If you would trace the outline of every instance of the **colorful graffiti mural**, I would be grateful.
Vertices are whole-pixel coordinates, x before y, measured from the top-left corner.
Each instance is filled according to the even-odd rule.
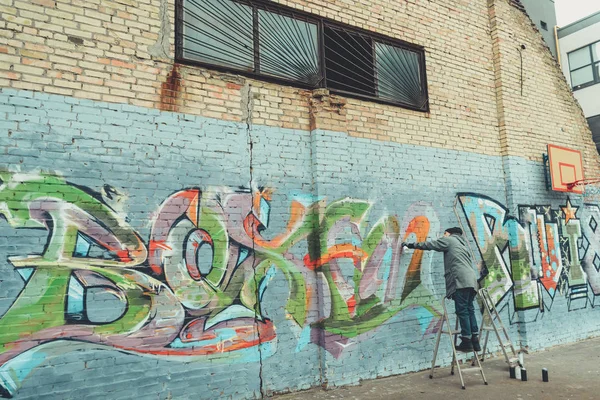
[[[533,308],[550,309],[557,293],[563,293],[568,299],[569,309],[582,308],[594,303],[595,297],[600,294],[598,276],[600,272],[600,231],[597,227],[600,216],[599,206],[586,204],[582,207],[575,207],[568,198],[564,206],[554,209],[548,205],[539,206],[519,205],[519,218],[510,216],[507,209],[500,203],[486,196],[466,193],[458,194],[457,211],[466,220],[479,253],[481,273],[480,286],[488,288],[494,300],[498,303],[512,291],[515,310],[524,310]],[[544,303],[544,297],[551,300]]]
[[[0,176],[0,213],[14,229],[46,229],[49,237],[41,254],[8,257],[24,281],[24,287],[0,320],[0,387],[6,397],[14,394],[34,368],[56,353],[55,346],[63,346],[62,351],[81,343],[137,354],[188,361],[199,360],[255,361],[276,351],[276,330],[272,320],[264,316],[262,300],[270,281],[279,273],[286,279],[289,292],[285,306],[286,313],[302,330],[302,335],[338,357],[349,342],[361,338],[403,310],[418,310],[422,334],[433,333],[440,318],[438,299],[432,292],[431,275],[420,272],[426,256],[421,250],[403,254],[400,243],[410,238],[422,241],[441,228],[430,206],[420,202],[412,206],[401,221],[397,216],[386,216],[371,224],[368,217],[371,202],[347,198],[328,203],[298,195],[289,206],[289,219],[283,233],[272,233],[269,229],[273,190],[264,188],[235,191],[188,188],[168,196],[153,216],[150,236],[146,242],[110,201],[117,191],[105,185],[100,193],[69,183],[58,175],[35,173],[29,174],[2,172]],[[308,249],[299,256],[300,248]]]
[[[274,191],[266,187],[240,190],[187,188],[172,194],[160,205],[149,222],[149,236],[146,241],[132,226],[122,211],[126,197],[107,184],[98,192],[73,184],[54,174],[0,172],[0,213],[13,229],[46,229],[48,238],[40,254],[10,255],[8,259],[23,279],[24,287],[0,320],[0,394],[11,397],[31,372],[49,358],[84,344],[96,348],[185,361],[256,362],[275,353],[277,345],[276,324],[265,314],[263,298],[276,275],[288,282],[284,313],[297,328],[298,352],[311,341],[338,358],[347,347],[369,337],[385,322],[402,312],[414,312],[418,331],[425,336],[435,332],[439,323],[441,293],[436,293],[432,266],[433,254],[401,249],[402,241],[424,241],[442,229],[432,206],[423,202],[412,204],[402,217],[387,215],[371,219],[372,203],[360,199],[344,198],[330,202],[301,194],[290,197],[287,221],[273,224],[271,212]],[[595,296],[600,295],[600,208],[596,205],[574,206],[569,199],[562,207],[519,205],[517,219],[499,202],[480,194],[458,193],[455,207],[460,221],[468,225],[480,270],[480,284],[488,289],[498,304],[511,293],[515,310],[550,309],[557,293],[567,297],[570,310],[594,305]]]

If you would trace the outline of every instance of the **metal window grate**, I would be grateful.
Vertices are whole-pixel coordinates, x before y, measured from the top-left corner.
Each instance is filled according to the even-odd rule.
[[[425,56],[422,48],[357,28],[351,27],[264,0],[176,0],[176,57],[178,62],[198,65],[236,72],[258,78],[310,88],[324,87],[338,93],[401,106],[422,111],[428,111],[428,100],[425,71]]]
[[[318,25],[265,10],[258,10],[259,49],[260,67],[259,72],[300,82],[316,87],[321,81],[318,52]]]
[[[427,99],[421,80],[421,75],[419,59],[419,55],[415,52],[381,43],[376,43],[375,47],[378,88],[378,96],[392,100],[399,100],[406,103],[415,105],[421,108],[425,106]]]
[[[326,72],[328,87],[334,89],[366,95],[375,96],[375,79],[373,45],[371,38],[360,34],[332,26],[326,25],[324,31],[325,41],[325,58]]]
[[[253,16],[251,7],[231,1],[221,0],[186,0],[181,22],[183,39],[183,57],[195,61],[203,61],[212,64],[250,71],[254,71]]]

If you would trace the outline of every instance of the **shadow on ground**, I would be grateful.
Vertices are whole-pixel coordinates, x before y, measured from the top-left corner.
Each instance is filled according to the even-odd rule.
[[[436,369],[434,379],[429,379],[429,371],[391,377],[364,382],[359,386],[347,387],[329,390],[316,389],[290,394],[275,396],[273,400],[352,399],[387,400],[406,398],[415,398],[429,400],[451,399],[455,398],[479,400],[488,399],[600,399],[600,337],[568,345],[555,347],[549,350],[526,355],[525,362],[528,378],[527,382],[510,379],[507,365],[502,358],[487,360],[483,365],[489,385],[485,387],[478,371],[470,371],[465,373],[466,390],[462,390],[458,375],[450,375],[450,368]],[[542,368],[548,368],[550,378],[548,383],[542,382]]]

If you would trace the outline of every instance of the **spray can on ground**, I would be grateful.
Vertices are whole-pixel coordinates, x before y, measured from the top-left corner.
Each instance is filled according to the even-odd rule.
[[[549,382],[548,370],[547,368],[543,368],[542,371],[542,378],[543,382]]]

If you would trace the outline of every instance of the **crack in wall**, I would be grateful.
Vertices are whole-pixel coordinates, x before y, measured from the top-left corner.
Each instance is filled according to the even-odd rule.
[[[171,30],[171,25],[169,20],[168,5],[168,0],[161,0],[160,3],[159,14],[159,18],[161,22],[161,26],[156,43],[152,45],[148,46],[148,54],[154,57],[159,58],[169,58],[170,48],[170,43],[169,45]]]
[[[329,92],[325,89],[318,89],[311,92],[311,97],[309,101],[310,135],[310,157],[311,179],[311,191],[313,198],[313,202],[318,202],[319,211],[319,215],[324,214],[319,201],[318,163],[319,153],[318,144],[319,128],[320,124],[319,119],[320,115],[323,111],[323,97],[329,97]],[[317,351],[319,371],[319,383],[323,389],[327,389],[328,385],[325,344],[326,340],[324,330],[318,330],[318,347]],[[313,241],[309,243],[309,252],[320,255],[321,232],[319,228],[319,220],[317,220],[316,225],[311,228],[314,233]],[[325,315],[323,300],[324,299],[323,288],[319,281],[319,276],[317,270],[314,270],[317,295],[317,308],[319,315]]]
[[[264,366],[262,350],[262,342],[258,319],[261,314],[260,306],[259,283],[256,274],[255,234],[254,224],[256,223],[256,219],[252,217],[251,228],[252,256],[252,266],[255,272],[253,276],[255,291],[255,296],[256,300],[254,308],[255,316],[255,325],[258,338],[259,370],[259,385],[261,398],[265,398],[263,372]],[[253,210],[255,202],[255,196],[253,170],[253,152],[252,121],[253,109],[252,84],[246,84],[242,93],[242,103],[245,102],[244,115],[246,126],[247,141],[249,153],[249,172],[251,199],[251,205],[250,210]]]

